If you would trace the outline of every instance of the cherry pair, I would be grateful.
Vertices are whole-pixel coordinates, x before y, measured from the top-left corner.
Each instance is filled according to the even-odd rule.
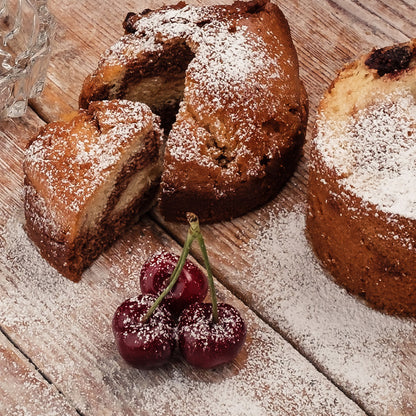
[[[240,314],[233,306],[223,303],[217,305],[214,283],[205,245],[200,231],[198,219],[195,214],[187,214],[190,226],[181,256],[177,257],[170,253],[160,252],[152,256],[144,265],[141,271],[140,280],[142,295],[127,300],[120,305],[115,314],[112,323],[113,331],[120,354],[129,363],[135,367],[145,369],[161,366],[171,358],[177,341],[180,350],[186,360],[192,365],[203,368],[211,368],[228,362],[235,358],[244,343],[246,332],[246,325]],[[196,238],[199,242],[208,276],[208,280],[198,267],[186,259],[192,243]],[[210,287],[211,303],[202,303]]]

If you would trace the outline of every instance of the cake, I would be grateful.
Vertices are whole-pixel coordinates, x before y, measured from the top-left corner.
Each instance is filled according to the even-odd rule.
[[[145,104],[119,100],[90,102],[88,108],[73,113],[64,120],[50,123],[44,126],[28,146],[24,162],[24,203],[27,233],[38,247],[42,256],[63,275],[74,281],[79,281],[83,270],[87,267],[133,223],[139,215],[150,207],[159,185],[161,171],[162,139],[159,117],[155,116]]]
[[[346,288],[350,293],[360,296],[371,306],[388,313],[414,316],[416,312],[416,39],[405,43],[374,50],[344,67],[327,91],[320,103],[311,150],[310,175],[308,189],[307,233],[317,256],[336,281]]]
[[[160,213],[169,221],[186,221],[186,211],[195,212],[203,223],[225,220],[244,214],[273,198],[292,174],[301,155],[307,120],[307,99],[304,87],[299,78],[298,61],[287,22],[279,8],[270,2],[259,0],[220,6],[189,6],[182,3],[152,11],[146,10],[139,14],[129,13],[124,21],[125,35],[104,53],[95,71],[86,78],[79,99],[80,108],[85,108],[93,101],[119,98],[143,102],[161,117],[163,127],[168,135],[159,198]]]

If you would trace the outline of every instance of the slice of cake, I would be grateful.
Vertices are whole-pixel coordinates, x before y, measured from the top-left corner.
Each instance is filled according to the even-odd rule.
[[[42,255],[62,274],[73,281],[78,281],[86,268],[136,220],[138,216],[150,207],[159,185],[161,172],[162,136],[159,120],[145,104],[121,100],[91,102],[88,108],[71,115],[68,120],[47,124],[29,144],[24,162],[25,204],[26,228],[29,236],[39,248]]]

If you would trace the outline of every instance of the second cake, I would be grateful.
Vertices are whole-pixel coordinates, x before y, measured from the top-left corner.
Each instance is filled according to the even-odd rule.
[[[309,209],[307,219],[307,230],[316,254],[335,279],[352,293],[361,296],[374,307],[395,314],[416,315],[416,39],[408,43],[376,50],[358,59],[345,67],[332,84],[320,104],[312,147],[308,195]]]

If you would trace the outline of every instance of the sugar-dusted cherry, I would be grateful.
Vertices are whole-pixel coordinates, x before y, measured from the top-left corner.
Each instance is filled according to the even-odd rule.
[[[191,305],[183,311],[180,317],[178,327],[178,336],[179,348],[185,359],[194,366],[209,369],[230,362],[236,357],[242,346],[245,340],[246,334],[246,325],[238,310],[229,304],[221,303],[217,305],[217,317],[216,322],[213,318],[213,305],[210,303],[203,303],[199,302]]]
[[[166,295],[164,300],[177,317],[184,308],[195,302],[204,300],[207,294],[208,288],[208,281],[204,273],[193,263],[189,260],[186,260],[175,284],[171,290]],[[147,260],[142,267],[140,274],[140,285],[142,293],[147,294],[160,295],[168,285],[172,275],[179,261],[180,257],[169,252],[165,251],[158,251]]]
[[[150,295],[141,295],[126,300],[118,307],[113,318],[112,327],[118,349],[120,354],[128,363],[137,368],[144,369],[148,369],[160,366],[164,364],[171,358],[175,345],[175,322],[173,317],[166,305],[159,305],[148,318],[146,316],[149,310],[156,301],[156,296]],[[145,321],[142,320],[146,317]]]
[[[150,368],[162,365],[171,357],[175,344],[175,321],[164,298],[177,291],[182,294],[176,298],[189,305],[182,311],[177,328],[179,337],[180,350],[188,362],[197,367],[210,368],[226,363],[234,359],[243,345],[246,335],[246,325],[240,314],[233,306],[222,303],[218,305],[215,291],[214,282],[205,244],[199,226],[199,221],[195,214],[189,213],[187,217],[190,225],[181,255],[178,259],[168,254],[158,254],[143,267],[141,283],[143,292],[155,291],[158,297],[152,294],[145,294],[125,301],[117,310],[113,319],[113,330],[120,354],[128,362],[137,368]],[[199,243],[207,272],[208,279],[191,263],[183,272],[192,242],[196,239]],[[187,279],[187,273],[191,268],[198,276],[198,284],[188,283],[193,279]],[[211,296],[211,303],[201,303],[207,291],[208,284]],[[184,290],[175,289],[175,284],[181,286],[180,279],[184,273]],[[184,305],[180,303],[176,307],[180,310]],[[188,288],[192,288],[185,297],[184,294]],[[172,262],[176,264],[171,272]],[[171,300],[177,299],[172,295]],[[166,268],[170,271],[165,274]],[[156,269],[152,270],[153,265]]]

